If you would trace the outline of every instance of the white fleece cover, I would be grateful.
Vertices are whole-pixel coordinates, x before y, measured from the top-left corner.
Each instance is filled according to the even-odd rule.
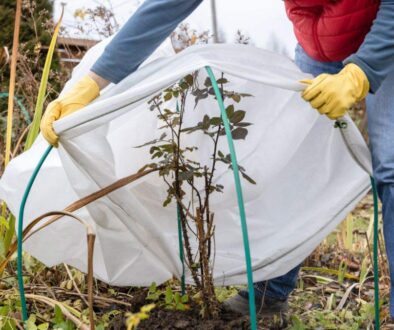
[[[210,65],[218,78],[222,71],[230,81],[227,89],[250,93],[253,97],[243,98],[238,107],[247,111],[245,120],[252,123],[246,140],[236,140],[235,145],[239,163],[258,184],[254,185],[242,180],[255,281],[269,279],[285,273],[303,261],[326,236],[343,220],[346,215],[369,190],[370,155],[366,145],[350,118],[345,118],[348,127],[343,129],[334,128],[334,122],[320,115],[301,99],[299,91],[304,87],[297,81],[306,77],[290,59],[280,55],[245,45],[216,45],[194,46],[175,56],[166,42],[143,67],[117,85],[109,88],[93,104],[55,123],[55,130],[60,134],[60,147],[52,151],[37,178],[27,202],[24,222],[25,226],[33,219],[45,212],[64,209],[67,205],[124,177],[134,173],[150,161],[149,148],[134,148],[159,136],[163,133],[158,129],[162,124],[146,104],[148,100],[189,73],[199,70],[202,83],[206,77],[205,66]],[[94,273],[97,278],[115,285],[149,285],[154,281],[159,284],[181,273],[177,233],[176,206],[172,204],[164,208],[162,204],[166,196],[166,186],[158,174],[151,174],[79,210],[76,214],[93,225],[97,236],[94,260]],[[240,222],[232,171],[223,165],[218,167],[216,178],[225,188],[223,193],[215,193],[210,201],[216,222],[214,276],[216,285],[247,283]],[[24,249],[47,265],[52,266],[63,262],[85,271],[87,266],[86,229],[74,220],[64,218],[34,236],[25,243]],[[4,200],[16,216],[27,183],[47,144],[40,135],[31,149],[11,161],[0,181],[0,199]],[[193,97],[187,105],[186,126],[196,124],[205,114],[218,115],[219,111],[216,101],[211,98],[201,101],[195,111]],[[187,135],[186,142],[198,146],[195,157],[202,163],[210,161],[212,142],[200,134]],[[105,42],[91,49],[76,69],[68,87],[88,71],[105,46]],[[224,137],[219,145],[221,151],[228,152],[227,142]],[[193,282],[187,272],[187,282]]]

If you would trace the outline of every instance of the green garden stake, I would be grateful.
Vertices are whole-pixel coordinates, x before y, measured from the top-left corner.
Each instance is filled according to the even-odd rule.
[[[183,241],[182,226],[180,210],[180,207],[178,203],[177,208],[177,213],[178,231],[179,251],[179,255],[182,266],[181,285],[181,292],[182,296],[185,295],[186,291],[185,276],[185,271],[184,252]],[[176,105],[176,110],[178,114],[179,112],[179,104],[177,100]]]
[[[244,204],[241,184],[240,180],[238,164],[234,145],[228,118],[221,93],[212,69],[207,65],[206,70],[211,81],[216,97],[220,109],[221,115],[225,130],[229,147],[235,183],[237,194],[237,198],[240,215],[242,232],[244,245],[245,258],[247,273],[250,315],[251,329],[253,330],[257,330],[257,324],[253,278],[248,232],[245,209]]]

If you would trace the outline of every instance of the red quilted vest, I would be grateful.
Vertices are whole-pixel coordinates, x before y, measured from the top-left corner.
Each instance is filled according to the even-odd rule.
[[[294,31],[299,43],[304,49],[308,55],[317,60],[325,62],[342,61],[349,56],[356,52],[365,39],[366,34],[370,31],[373,21],[376,17],[380,4],[380,0],[285,0],[286,10],[288,15],[294,26]]]

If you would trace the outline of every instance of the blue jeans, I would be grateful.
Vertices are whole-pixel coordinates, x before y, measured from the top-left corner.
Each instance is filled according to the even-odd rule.
[[[383,208],[383,225],[385,241],[389,264],[391,281],[391,289],[394,288],[394,89],[394,70],[383,83],[376,95],[369,95],[367,98],[367,105],[368,125],[374,172],[374,177],[377,184],[379,196],[382,202]],[[285,275],[265,282],[255,283],[256,297],[262,296],[265,288],[265,295],[280,300],[286,299],[295,287],[300,266],[296,267]],[[315,76],[324,73],[334,74],[340,71],[343,67],[342,62],[319,62],[309,57],[302,48],[298,45],[296,51],[295,62],[303,72],[309,73]],[[391,304],[390,309],[390,313],[393,318],[394,314],[394,293],[392,289],[390,299]]]
[[[393,91],[394,81],[394,70],[385,80],[380,88],[375,95],[369,95],[367,99],[367,105],[368,125],[374,175],[380,200],[382,201],[383,230],[388,261],[391,282],[390,299],[390,311],[391,317],[394,317],[394,222],[394,95]]]

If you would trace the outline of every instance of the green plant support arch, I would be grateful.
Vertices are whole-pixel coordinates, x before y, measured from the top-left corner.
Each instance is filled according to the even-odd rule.
[[[178,235],[179,255],[182,267],[181,280],[181,295],[184,296],[186,292],[185,273],[184,249],[183,242],[182,225],[180,207],[178,203],[177,206],[177,217]],[[180,112],[179,108],[179,104],[177,100],[176,105],[176,110],[178,114]]]
[[[222,119],[226,134],[231,157],[231,160],[235,183],[238,204],[240,215],[241,225],[244,247],[245,261],[246,265],[248,286],[249,308],[251,328],[253,330],[257,330],[257,323],[255,301],[255,297],[253,281],[253,274],[251,261],[250,246],[249,242],[245,208],[244,203],[241,183],[239,173],[239,169],[235,149],[228,117],[226,111],[222,96],[214,74],[211,68],[207,65],[206,70],[211,81],[220,110]]]
[[[35,180],[43,164],[47,158],[53,147],[52,146],[48,146],[38,163],[30,179],[29,180],[21,202],[19,213],[18,221],[17,252],[17,273],[20,296],[22,311],[22,317],[24,322],[26,322],[28,318],[23,278],[23,253],[22,255],[23,236],[22,238],[23,233],[24,213],[27,200]]]
[[[229,122],[220,90],[213,72],[211,68],[207,65],[206,70],[211,81],[219,106],[229,146],[237,194],[237,198],[241,221],[241,225],[244,245],[245,259],[247,272],[251,329],[257,330],[257,323],[253,282],[253,275],[246,217],[241,184],[237,159]],[[21,202],[18,221],[17,273],[22,311],[23,321],[27,321],[28,317],[24,287],[23,278],[23,257],[22,252],[23,240],[22,238],[25,206],[30,192],[36,178],[43,164],[47,158],[53,147],[48,146],[38,163],[29,181]],[[373,192],[374,208],[374,240],[373,257],[374,261],[375,311],[375,329],[380,330],[379,281],[378,256],[378,199],[375,181],[371,176],[371,183]],[[184,269],[183,245],[182,242],[182,233],[178,222],[178,230],[180,250],[180,258]],[[184,291],[184,274],[182,277],[182,291]],[[178,220],[179,222],[179,212],[178,214]]]

